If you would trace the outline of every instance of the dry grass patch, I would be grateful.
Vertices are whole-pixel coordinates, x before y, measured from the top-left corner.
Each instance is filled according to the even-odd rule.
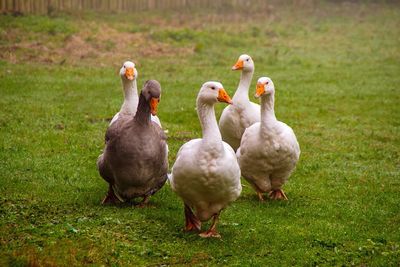
[[[82,29],[75,33],[62,36],[62,34],[54,36],[47,33],[31,33],[18,29],[13,28],[5,29],[1,34],[3,41],[0,47],[0,59],[13,63],[31,62],[57,64],[82,65],[89,65],[97,63],[101,66],[108,65],[128,59],[139,59],[145,57],[156,58],[162,56],[168,56],[187,55],[193,53],[193,48],[189,47],[177,47],[170,44],[155,40],[146,32],[122,32],[105,23],[100,24],[93,22],[79,23],[78,28]]]

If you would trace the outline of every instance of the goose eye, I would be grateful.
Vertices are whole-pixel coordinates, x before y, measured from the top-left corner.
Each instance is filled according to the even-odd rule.
[[[215,90],[215,88],[216,87],[212,86],[211,89]]]
[[[249,58],[245,60],[248,62],[249,60]]]
[[[267,80],[266,85],[270,83],[268,82]]]

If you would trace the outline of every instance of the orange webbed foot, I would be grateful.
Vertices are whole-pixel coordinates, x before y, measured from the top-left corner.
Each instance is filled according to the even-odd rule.
[[[199,236],[203,238],[221,238],[220,234],[215,230],[207,230],[207,231],[200,233]]]
[[[219,213],[213,216],[213,221],[211,226],[208,230],[204,232],[199,234],[200,237],[205,238],[221,238],[220,234],[217,232],[216,228],[217,222],[218,224]]]
[[[288,200],[287,196],[286,195],[282,189],[274,189],[276,190],[272,190],[269,194],[270,199],[275,200]]]

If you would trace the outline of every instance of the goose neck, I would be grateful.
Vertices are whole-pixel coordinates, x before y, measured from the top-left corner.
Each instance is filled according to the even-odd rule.
[[[252,77],[254,72],[254,70],[250,70],[252,71],[242,71],[238,87],[233,97],[234,104],[235,103],[238,101],[249,101],[249,95],[248,97],[249,88],[251,84]]]
[[[131,114],[135,114],[137,109],[139,99],[138,97],[137,88],[137,84],[136,80],[132,80],[134,81],[123,81],[124,97],[124,102],[121,108],[121,112],[124,113]]]
[[[198,102],[197,105],[197,110],[202,129],[203,142],[207,144],[213,145],[222,144],[222,139],[218,126],[215,115],[214,106],[213,104],[209,104]]]
[[[263,128],[267,128],[271,126],[271,123],[276,121],[276,119],[274,109],[274,95],[273,93],[269,95],[265,95],[261,97],[261,125]]]
[[[149,103],[142,94],[141,94],[139,98],[139,101],[136,114],[134,116],[134,120],[141,125],[150,124],[151,120],[151,114],[150,105]]]

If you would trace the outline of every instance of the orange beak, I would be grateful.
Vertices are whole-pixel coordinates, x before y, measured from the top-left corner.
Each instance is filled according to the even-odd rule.
[[[232,68],[232,70],[239,70],[243,69],[244,62],[242,60],[238,60]]]
[[[230,97],[224,89],[225,88],[220,88],[218,92],[218,98],[217,98],[219,102],[224,102],[229,104],[233,104],[233,103]]]
[[[133,80],[135,77],[134,72],[134,68],[126,68],[125,75],[128,80]]]
[[[154,116],[157,114],[157,109],[159,102],[159,98],[151,98],[150,103],[151,114]]]
[[[265,84],[259,83],[258,82],[256,89],[255,97],[257,97],[257,98],[261,96],[261,95],[265,93]]]

